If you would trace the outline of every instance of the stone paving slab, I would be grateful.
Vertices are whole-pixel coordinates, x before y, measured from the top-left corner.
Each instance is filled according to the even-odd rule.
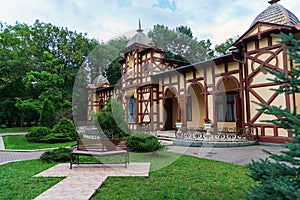
[[[39,158],[44,151],[12,151],[0,150],[0,165],[5,164],[11,162],[13,162],[23,160],[30,160]]]
[[[262,151],[266,150],[272,153],[278,154],[282,151],[286,150],[286,148],[282,146],[272,146],[256,145],[241,147],[220,148],[216,148],[212,145],[211,147],[193,147],[173,146],[169,146],[168,151],[181,154],[202,158],[214,160],[233,163],[241,165],[245,165],[249,164],[253,160],[257,161],[258,160],[267,158],[269,155]]]
[[[5,147],[2,136],[0,136],[0,150],[4,150],[5,148]]]
[[[59,164],[40,173],[34,176],[37,177],[67,177],[34,199],[39,200],[44,200],[49,199],[53,200],[68,199],[75,199],[82,200],[89,199],[100,186],[105,181],[108,176],[138,176],[149,177],[150,163],[130,163],[126,169],[123,164],[82,164],[78,165],[74,164],[73,169],[69,169],[69,164],[63,163],[64,164]]]

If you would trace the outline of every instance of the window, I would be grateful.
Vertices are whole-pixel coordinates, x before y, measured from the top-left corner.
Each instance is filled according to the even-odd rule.
[[[147,72],[149,69],[149,64],[147,63],[145,64],[144,65],[144,72]]]
[[[192,100],[191,96],[188,96],[187,98],[186,109],[186,113],[187,121],[192,121]]]
[[[236,110],[235,101],[235,97],[238,96],[238,93],[234,92],[229,92],[231,93],[222,93],[217,96],[216,104],[217,112],[217,117],[218,121],[233,122],[237,121],[236,120]]]
[[[133,96],[129,98],[128,99],[128,122],[132,123],[136,122],[136,100]]]

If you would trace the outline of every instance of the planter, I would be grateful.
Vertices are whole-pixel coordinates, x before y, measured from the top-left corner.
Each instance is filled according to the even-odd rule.
[[[183,123],[181,122],[176,122],[175,124],[176,128],[182,128]]]
[[[212,124],[203,124],[205,130],[207,130],[211,128],[212,128]]]

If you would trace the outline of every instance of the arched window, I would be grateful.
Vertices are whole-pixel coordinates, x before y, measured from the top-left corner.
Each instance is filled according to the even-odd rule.
[[[137,122],[136,121],[136,98],[135,100],[134,96],[132,96],[128,98],[128,122],[133,123]]]
[[[237,112],[240,112],[239,94],[237,91],[238,87],[239,88],[237,83],[234,78],[229,78],[221,81],[218,86],[218,93],[216,99],[217,117],[218,121],[223,122],[235,122],[237,119]]]
[[[192,121],[192,100],[191,96],[187,96],[186,109],[186,117],[187,121]]]
[[[237,121],[236,120],[236,105],[235,100],[238,96],[238,93],[236,92],[224,92],[226,93],[222,93],[217,96],[216,104],[217,106],[217,117],[218,121],[233,122]]]

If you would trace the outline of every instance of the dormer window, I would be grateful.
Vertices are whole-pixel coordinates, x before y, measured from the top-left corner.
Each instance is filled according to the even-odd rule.
[[[133,69],[134,65],[134,56],[130,56],[129,59],[129,68]]]
[[[144,65],[143,69],[144,67],[144,72],[147,72],[149,69],[149,63],[144,64]]]

